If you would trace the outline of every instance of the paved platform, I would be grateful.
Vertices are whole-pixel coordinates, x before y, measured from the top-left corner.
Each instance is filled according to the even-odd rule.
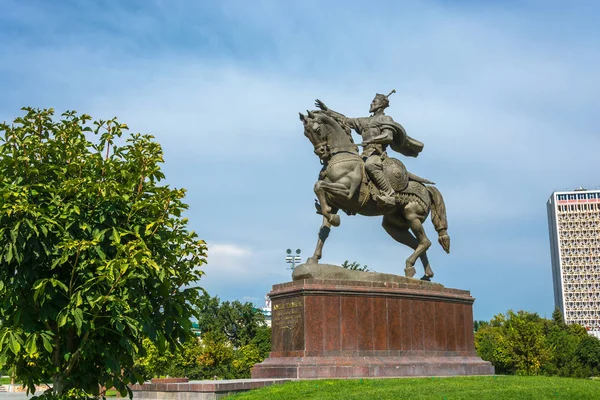
[[[0,400],[24,400],[32,397],[34,395],[26,395],[25,392],[18,392],[14,393],[8,392],[0,392]],[[39,395],[42,393],[37,393],[35,394]]]
[[[291,379],[261,379],[207,380],[199,380],[182,383],[146,383],[142,385],[132,385],[131,388],[134,394],[134,399],[173,400],[216,400],[237,392],[250,390],[291,381]]]

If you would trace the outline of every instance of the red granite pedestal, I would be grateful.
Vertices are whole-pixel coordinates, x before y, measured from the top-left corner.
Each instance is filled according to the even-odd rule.
[[[253,378],[322,378],[483,375],[494,374],[493,366],[477,356],[474,347],[472,307],[474,300],[468,291],[447,288],[427,282],[416,281],[409,284],[310,279],[275,285],[270,295],[272,307],[272,351],[265,361],[254,366],[251,373]]]

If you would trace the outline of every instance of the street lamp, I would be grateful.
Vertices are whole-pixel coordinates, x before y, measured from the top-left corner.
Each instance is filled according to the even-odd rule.
[[[292,265],[290,269],[294,270],[296,263],[300,263],[301,259],[300,255],[301,251],[300,249],[296,249],[296,255],[292,255],[292,250],[287,248],[286,253],[287,253],[286,260],[287,263]]]

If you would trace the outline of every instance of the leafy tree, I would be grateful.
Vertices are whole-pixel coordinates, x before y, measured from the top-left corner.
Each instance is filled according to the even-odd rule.
[[[545,374],[562,376],[567,377],[588,377],[592,370],[588,367],[577,358],[576,353],[581,341],[588,336],[587,331],[581,326],[576,324],[570,325],[565,324],[561,314],[554,312],[552,321],[549,325],[546,334],[548,343],[551,350],[551,360],[543,366],[542,370]]]
[[[191,379],[200,379],[204,378],[201,373],[201,370],[198,365],[198,360],[202,353],[203,349],[202,344],[198,338],[193,338],[184,343],[183,348],[183,352],[177,354],[176,362],[171,368],[167,369],[166,374],[175,377],[187,377]]]
[[[508,340],[504,334],[503,328],[489,324],[479,328],[475,335],[475,346],[479,356],[483,359],[491,362],[494,366],[497,373],[509,374],[515,372],[514,362]],[[503,317],[503,315],[494,317],[496,318]]]
[[[209,332],[223,334],[228,341],[232,343],[235,348],[241,347],[250,343],[253,339],[265,325],[264,315],[260,309],[255,308],[253,304],[248,302],[244,303],[238,301],[228,302],[230,301],[221,302],[218,297],[212,297],[205,293],[201,298],[200,304],[198,325],[199,329],[202,334]]]
[[[344,268],[351,270],[364,271],[370,271],[367,266],[368,265],[361,266],[359,263],[355,261],[351,263],[347,260],[343,262],[341,266]]]
[[[550,357],[550,350],[547,343],[543,328],[542,320],[537,314],[520,311],[516,314],[509,309],[507,323],[507,337],[508,341],[512,346],[512,354],[517,374],[526,375],[537,375],[541,367]]]
[[[156,347],[148,341],[144,343],[146,350],[146,357],[139,357],[135,366],[146,379],[164,375],[186,377],[193,379],[211,379],[215,376],[228,379],[249,377],[251,367],[268,356],[271,348],[271,328],[265,325],[263,313],[250,303],[243,304],[239,301],[229,302],[221,302],[218,297],[212,297],[205,293],[201,296],[198,325],[202,335],[200,340],[194,339],[183,344],[183,352],[174,355],[168,352],[164,353],[159,353]]]
[[[551,320],[540,318],[537,314],[520,311],[516,313],[510,310],[505,314],[496,315],[489,323],[481,323],[475,335],[475,343],[478,354],[485,360],[491,361],[499,373],[512,373],[528,375],[542,374],[569,377],[587,377],[600,373],[600,341],[594,337],[588,335],[586,329],[576,324],[565,325],[561,312],[555,309]]]
[[[587,335],[583,337],[575,351],[575,355],[578,360],[583,364],[589,368],[589,374],[596,376],[600,375],[600,342],[597,338],[592,336]]]
[[[479,329],[476,335],[476,346],[481,357],[490,361],[498,368],[499,372],[508,373],[516,373],[522,375],[539,375],[542,365],[550,359],[550,349],[546,340],[543,321],[537,314],[520,311],[516,313],[509,309],[506,316],[500,314],[490,321],[490,325]]]
[[[176,364],[179,359],[168,350],[160,352],[150,339],[147,338],[142,341],[143,351],[143,357],[137,357],[134,368],[146,381],[156,376],[163,375],[168,375],[172,365]]]
[[[251,378],[251,369],[254,365],[263,361],[264,357],[262,357],[258,348],[255,344],[250,344],[241,347],[235,354],[236,358],[233,360],[232,364],[236,371],[236,376],[240,378]]]
[[[92,117],[68,111],[58,120],[53,118],[54,111],[25,108],[26,113],[11,124],[0,124],[0,333],[0,369],[15,368],[17,377],[33,392],[37,383],[52,381],[54,397],[77,396],[83,391],[97,396],[100,386],[115,387],[124,395],[128,383],[142,381],[142,377],[132,369],[136,352],[144,353],[143,339],[149,337],[161,352],[168,346],[173,349],[190,336],[191,318],[199,297],[198,288],[190,287],[204,274],[197,268],[205,262],[205,244],[186,228],[187,220],[181,214],[188,206],[182,202],[185,192],[159,183],[165,177],[159,168],[163,158],[162,148],[150,135],[131,134],[125,141],[122,136],[128,127],[114,119],[89,123]]]
[[[182,350],[172,353],[168,349],[162,352],[148,339],[143,340],[144,353],[145,355],[136,359],[135,368],[144,378],[145,381],[155,377],[164,375],[174,377],[188,377],[194,379],[201,378],[197,370],[198,365],[197,361],[202,352],[202,346],[200,342],[197,338],[192,338],[182,344]]]
[[[268,357],[269,353],[271,350],[271,327],[265,326],[259,326],[257,330],[255,335],[249,343],[253,345],[258,349],[259,354],[261,358],[261,361]]]
[[[199,372],[202,378],[207,378],[232,379],[236,378],[235,371],[233,367],[234,355],[234,350],[231,344],[222,333],[214,332],[207,332],[202,337],[202,348],[201,353],[197,359]]]
[[[474,332],[476,332],[481,328],[485,327],[489,325],[489,322],[480,320],[475,320],[473,324],[474,324]]]
[[[558,307],[555,307],[555,309],[552,314],[552,318],[553,324],[557,326],[558,327],[564,328],[566,326],[562,313]]]

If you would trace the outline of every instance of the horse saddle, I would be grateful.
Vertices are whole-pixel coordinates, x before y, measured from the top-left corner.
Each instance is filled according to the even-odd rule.
[[[424,178],[418,176],[407,171],[406,167],[400,160],[386,156],[383,160],[383,171],[392,189],[397,193],[404,193],[410,195],[415,195],[420,198],[428,193],[420,193],[427,190],[421,185],[408,185],[411,181],[423,184],[429,184],[433,185],[434,183]],[[363,184],[360,193],[360,201],[363,206],[369,197],[375,198],[380,192],[376,185],[369,179],[363,168]]]

